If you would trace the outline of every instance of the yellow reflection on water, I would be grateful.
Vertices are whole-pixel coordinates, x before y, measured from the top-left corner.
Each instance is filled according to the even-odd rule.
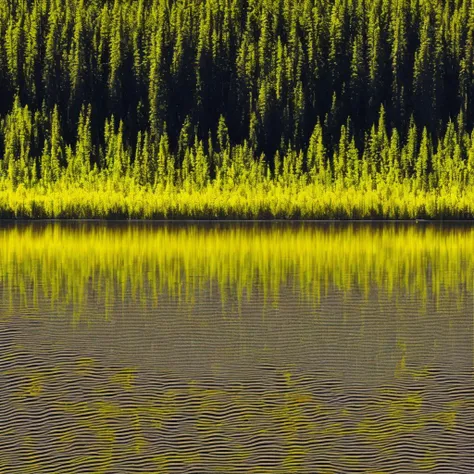
[[[76,224],[20,224],[0,228],[0,317],[22,317],[4,322],[2,336],[6,354],[0,354],[0,374],[6,381],[0,394],[10,413],[0,439],[0,472],[64,472],[57,465],[67,461],[67,472],[85,472],[85,464],[96,472],[113,472],[123,462],[138,461],[151,472],[265,472],[376,472],[383,473],[448,471],[445,466],[464,466],[474,411],[472,400],[472,310],[474,229],[468,226],[333,224],[212,224],[165,225],[80,223]],[[60,309],[81,325],[49,316]],[[46,467],[40,464],[46,458],[53,459]]]
[[[446,227],[431,225],[363,225],[359,224],[307,225],[152,225],[50,224],[8,226],[0,229],[0,295],[3,301],[3,310],[21,305],[35,307],[39,298],[47,298],[53,308],[58,303],[69,305],[77,312],[84,306],[103,304],[106,317],[110,317],[110,304],[127,299],[143,304],[158,304],[163,294],[185,303],[193,304],[197,293],[207,290],[217,291],[223,303],[232,298],[241,302],[256,292],[268,302],[278,305],[282,286],[291,283],[294,293],[317,304],[330,287],[345,293],[357,290],[367,299],[374,287],[391,295],[395,292],[413,294],[425,301],[429,297],[435,297],[445,290],[460,296],[473,288],[474,252],[474,228],[466,226]]]

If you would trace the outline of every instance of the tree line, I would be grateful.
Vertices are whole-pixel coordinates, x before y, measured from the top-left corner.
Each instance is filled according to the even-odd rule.
[[[381,180],[397,182],[410,179],[421,189],[454,183],[470,184],[474,159],[474,107],[474,0],[173,0],[0,0],[0,174],[14,184],[50,183],[66,177],[79,182],[97,172],[120,180],[128,175],[144,186],[165,183],[203,187],[210,180],[240,180],[249,173],[264,177],[312,180],[349,186]]]

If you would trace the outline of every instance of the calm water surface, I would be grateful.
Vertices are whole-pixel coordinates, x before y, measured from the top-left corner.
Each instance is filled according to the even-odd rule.
[[[457,225],[279,224],[152,225],[148,224],[37,224],[0,225],[0,474],[52,473],[292,473],[331,474],[474,473],[474,299],[474,227]]]

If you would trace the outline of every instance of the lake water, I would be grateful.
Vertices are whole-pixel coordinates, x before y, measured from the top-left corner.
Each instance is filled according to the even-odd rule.
[[[55,223],[0,224],[0,474],[53,473],[286,473],[333,474],[474,473],[474,227],[463,225],[399,224],[236,224]]]

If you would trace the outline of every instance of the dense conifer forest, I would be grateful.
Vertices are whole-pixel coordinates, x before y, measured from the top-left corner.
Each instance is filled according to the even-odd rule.
[[[360,218],[473,217],[474,209],[474,0],[0,0],[0,215],[6,217],[124,217]]]

